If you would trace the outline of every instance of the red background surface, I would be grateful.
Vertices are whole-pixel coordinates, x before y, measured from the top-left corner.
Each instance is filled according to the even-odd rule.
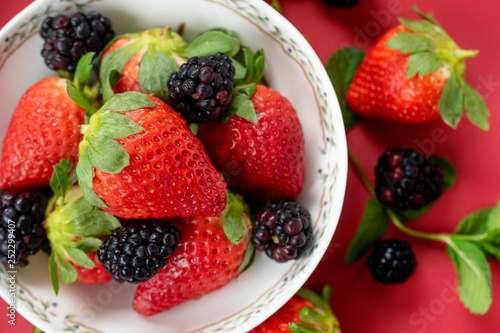
[[[418,148],[427,154],[437,154],[448,158],[457,168],[458,178],[456,183],[423,218],[409,224],[412,228],[432,232],[451,232],[463,217],[476,209],[495,205],[500,198],[500,179],[498,172],[500,157],[495,147],[500,143],[500,115],[497,110],[500,106],[500,72],[499,59],[500,25],[497,18],[500,5],[496,0],[473,1],[467,0],[364,0],[354,9],[329,8],[318,0],[281,0],[283,14],[303,33],[324,63],[334,51],[343,46],[356,46],[367,50],[385,30],[397,24],[397,16],[416,17],[410,9],[415,5],[425,12],[432,11],[462,48],[481,50],[479,57],[468,60],[467,80],[482,94],[492,113],[490,132],[482,132],[464,119],[456,130],[449,129],[439,120],[422,125],[408,125],[366,120],[348,133],[348,143],[372,179],[374,166],[379,155],[388,147]],[[334,286],[335,292],[331,304],[344,332],[397,333],[444,333],[499,332],[500,296],[500,262],[491,260],[493,295],[493,303],[488,314],[481,316],[470,314],[463,306],[455,292],[457,281],[452,262],[446,257],[444,245],[407,236],[391,227],[385,237],[396,237],[410,241],[418,260],[418,267],[415,273],[404,285],[385,286],[373,281],[363,261],[347,267],[344,263],[343,258],[348,244],[354,234],[369,196],[354,172],[350,167],[344,207],[339,226],[324,258],[306,285],[318,291],[325,283]],[[18,12],[29,4],[30,0],[3,1],[0,12],[0,26],[4,25]],[[0,332],[30,332],[31,325],[18,315],[16,327],[7,324],[6,317],[0,318]],[[0,301],[0,309],[8,307],[5,302]]]

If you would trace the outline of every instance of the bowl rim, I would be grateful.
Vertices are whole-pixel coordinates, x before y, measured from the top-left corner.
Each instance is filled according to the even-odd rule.
[[[338,189],[335,194],[335,200],[332,204],[331,214],[327,218],[328,223],[334,223],[333,230],[329,239],[330,243],[337,228],[345,197],[348,169],[347,142],[343,120],[341,112],[334,112],[340,109],[334,88],[322,62],[310,44],[295,26],[263,0],[243,0],[239,2],[251,4],[266,14],[277,26],[282,27],[297,40],[302,51],[306,53],[309,60],[314,68],[324,68],[313,74],[318,77],[328,102],[328,113],[335,125],[334,139],[337,156],[337,174],[336,185]],[[14,30],[23,23],[23,21],[43,10],[45,6],[57,0],[35,0],[12,18],[7,24],[0,29],[0,40],[4,40],[9,32]],[[299,283],[287,284],[287,292],[282,293],[271,302],[274,306],[264,307],[259,315],[260,320],[254,326],[266,319],[286,303],[307,280],[307,278]],[[313,255],[318,258],[304,269],[308,271],[307,277],[311,276],[327,250],[328,244],[320,248],[315,248]],[[38,323],[43,326],[38,317],[28,309],[23,309],[22,314],[28,321]],[[224,0],[202,0],[208,2],[226,6]],[[317,100],[319,92],[314,89],[313,93]],[[14,52],[15,48],[8,53],[7,58]],[[223,321],[230,320],[234,313]],[[97,0],[88,0],[89,4]],[[31,36],[27,36],[22,39],[27,39]],[[274,35],[270,37],[277,39]]]

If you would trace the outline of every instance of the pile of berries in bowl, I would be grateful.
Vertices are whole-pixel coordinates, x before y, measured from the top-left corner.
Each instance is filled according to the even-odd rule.
[[[17,270],[18,310],[29,320],[46,331],[59,331],[68,326],[89,331],[112,332],[117,325],[130,331],[160,331],[247,332],[283,305],[304,283],[324,255],[337,224],[344,195],[347,169],[345,133],[337,100],[323,66],[303,37],[273,9],[261,1],[124,2],[108,0],[71,7],[61,0],[36,1],[5,26],[0,33],[5,51],[0,57],[0,80],[6,80],[14,74],[21,78],[1,92],[5,102],[2,110],[0,177],[2,211],[1,252],[4,271]],[[40,27],[39,34],[26,34],[23,39],[7,38],[27,26],[27,21]],[[14,235],[16,255],[9,258],[9,233]],[[3,299],[9,298],[7,289],[0,289]]]

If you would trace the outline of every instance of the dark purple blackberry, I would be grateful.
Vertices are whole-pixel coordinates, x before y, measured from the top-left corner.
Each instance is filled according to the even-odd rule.
[[[358,4],[359,0],[321,0],[330,6],[335,7],[351,8],[356,6]]]
[[[35,254],[41,249],[46,248],[49,243],[43,225],[45,209],[47,202],[47,197],[40,193],[36,192],[18,192],[11,190],[0,189],[0,215],[1,219],[0,234],[0,258],[2,263],[10,267],[13,265],[23,267],[28,264],[28,257]]]
[[[130,221],[124,226],[113,231],[112,234],[106,237],[97,253],[99,261],[101,261],[105,270],[111,273],[114,280],[121,282],[126,282],[134,284],[146,281],[156,275],[156,273],[164,267],[167,262],[169,256],[177,249],[179,234],[178,230],[167,222],[152,219],[150,220],[138,220]]]
[[[296,201],[288,201],[282,200],[266,207],[260,210],[254,223],[252,235],[252,242],[257,250],[265,251],[269,257],[278,262],[284,262],[302,257],[307,250],[312,246],[313,239],[311,218],[309,211]]]
[[[370,268],[373,279],[384,284],[393,284],[405,282],[414,271],[416,267],[416,259],[408,242],[395,239],[390,239],[388,240],[378,242],[374,247],[373,252],[367,257],[367,266]]]
[[[114,36],[111,23],[109,19],[94,11],[92,11],[86,14],[78,12],[70,16],[59,15],[54,17],[48,17],[43,21],[40,34],[45,42],[41,53],[45,60],[46,65],[53,70],[66,70],[70,72],[74,72],[79,59],[89,52],[100,52],[108,42],[112,40]]]
[[[443,176],[444,174],[441,168],[433,164],[423,155],[417,151],[409,149],[405,150],[398,148],[393,148],[386,151],[380,158],[377,166],[375,170],[376,176],[376,194],[379,200],[385,205],[389,207],[404,211],[411,209],[416,210],[420,209],[440,196],[444,190]]]
[[[186,63],[180,66],[179,71],[171,74],[167,82],[167,86],[169,90],[169,97],[172,107],[185,119],[189,122],[203,123],[218,118],[231,102],[232,96],[231,94],[235,83],[234,77],[235,69],[230,58],[220,52],[214,55],[190,57]]]

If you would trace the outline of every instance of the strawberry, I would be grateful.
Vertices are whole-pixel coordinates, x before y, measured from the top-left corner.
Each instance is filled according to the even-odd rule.
[[[168,27],[151,29],[136,33],[131,33],[118,37],[105,49],[101,58],[100,77],[104,84],[104,100],[108,99],[113,93],[119,93],[127,91],[140,91],[165,100],[167,96],[166,81],[171,73],[179,68],[173,55],[182,51],[187,45],[180,35],[168,28]]]
[[[169,309],[188,300],[198,299],[203,296],[226,285],[238,276],[243,267],[250,236],[250,221],[245,210],[244,205],[239,197],[230,193],[228,205],[223,213],[217,217],[199,217],[177,218],[170,220],[170,223],[178,228],[180,235],[178,248],[170,257],[165,267],[149,280],[139,284],[134,297],[133,307],[140,315],[148,316],[156,314]],[[232,235],[230,231],[235,229],[226,227],[229,219],[238,225],[239,235]]]
[[[55,293],[58,292],[59,279],[67,285],[77,280],[89,284],[97,284],[111,281],[111,275],[104,270],[101,263],[97,260],[96,252],[102,243],[103,236],[108,235],[115,229],[121,226],[117,218],[91,205],[84,198],[78,185],[70,185],[71,181],[67,177],[64,181],[60,182],[58,187],[53,187],[55,194],[49,202],[47,209],[44,225],[52,250],[49,260],[49,273]],[[51,183],[54,184],[56,178],[63,179],[71,168],[71,164],[64,160],[54,168],[56,170]]]
[[[200,142],[188,128],[184,119],[169,106],[157,98],[137,92],[126,92],[112,96],[91,118],[88,125],[84,126],[85,136],[80,144],[79,161],[76,170],[81,188],[86,199],[95,206],[99,206],[113,215],[126,219],[140,219],[195,216],[218,216],[226,205],[226,184],[214,167]]]
[[[295,295],[282,307],[270,317],[258,326],[248,333],[278,333],[289,332],[300,333],[313,332],[340,333],[339,322],[333,314],[328,302],[332,293],[332,287],[325,286],[321,297],[304,287]]]
[[[400,19],[401,24],[384,34],[362,61],[357,70],[347,92],[346,101],[351,110],[360,115],[407,123],[422,123],[441,117],[445,123],[454,128],[458,125],[465,107],[468,118],[476,125],[485,130],[489,129],[488,118],[489,112],[479,93],[465,81],[465,59],[476,55],[477,51],[461,50],[431,14],[425,15],[415,9],[423,20],[412,20]]]
[[[6,135],[3,141],[0,169],[0,188],[5,188],[19,190],[34,189],[48,186],[52,174],[53,168],[63,157],[76,162],[78,154],[78,145],[82,137],[79,131],[80,127],[84,120],[85,110],[72,101],[66,90],[68,80],[56,77],[48,77],[42,79],[27,89],[20,99],[12,118]]]
[[[101,262],[98,260],[96,251],[87,254],[88,258],[93,262],[95,266],[91,268],[87,268],[80,265],[72,261],[72,263],[77,272],[78,275],[76,280],[86,284],[100,284],[108,282],[112,280],[111,274],[104,269]]]
[[[208,123],[199,125],[199,136],[215,166],[223,173],[229,187],[260,200],[264,202],[273,202],[282,199],[294,200],[301,193],[305,177],[305,164],[304,137],[299,119],[295,110],[289,101],[278,92],[262,85],[257,85],[251,99],[256,115],[252,122],[235,113],[228,121],[224,122],[218,120]],[[238,102],[238,95],[234,98]]]

